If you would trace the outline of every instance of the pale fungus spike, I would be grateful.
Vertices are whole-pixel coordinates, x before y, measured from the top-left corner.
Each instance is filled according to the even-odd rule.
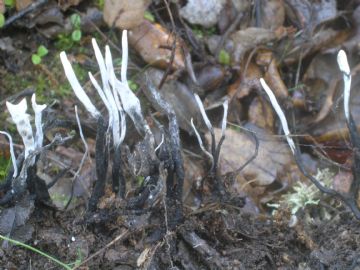
[[[275,96],[269,86],[268,86],[263,78],[260,78],[260,82],[263,88],[267,94],[273,107],[275,110],[280,120],[285,136],[293,154],[295,155],[295,153],[296,149],[295,144],[292,138],[289,130],[287,121],[283,111],[282,110]]]
[[[35,148],[42,147],[43,143],[43,139],[44,135],[43,136],[42,117],[42,112],[46,107],[46,105],[45,104],[41,105],[37,104],[36,101],[36,96],[37,95],[33,94],[31,99],[32,105],[35,115],[35,125],[36,129],[35,142]]]
[[[127,34],[127,30],[123,30],[122,35],[122,56],[121,75],[121,80],[122,82],[127,84],[127,75],[128,57],[128,43]]]
[[[78,99],[82,102],[86,109],[92,116],[93,117],[97,119],[100,117],[100,113],[93,104],[84,90],[81,86],[67,57],[65,52],[61,52],[60,54],[60,58],[64,69],[65,74],[74,92]]]
[[[214,162],[214,158],[212,154],[206,150],[206,149],[203,144],[203,142],[200,135],[195,126],[193,120],[193,118],[191,118],[191,124],[192,128],[194,131],[198,141],[199,145],[201,149],[210,160],[211,162],[211,167],[213,167]]]
[[[203,104],[200,98],[197,94],[194,94],[195,98],[196,101],[199,108],[204,121],[208,129],[213,133],[213,127],[207,115],[206,114]]]
[[[348,122],[350,121],[350,112],[349,108],[350,98],[351,82],[352,78],[351,76],[350,69],[345,51],[341,50],[340,50],[337,56],[337,59],[338,65],[343,74],[344,88],[344,110],[345,116]]]
[[[222,122],[221,128],[222,132],[222,136],[225,136],[226,127],[227,123],[228,107],[228,99],[226,99],[223,104],[223,108],[224,110]]]

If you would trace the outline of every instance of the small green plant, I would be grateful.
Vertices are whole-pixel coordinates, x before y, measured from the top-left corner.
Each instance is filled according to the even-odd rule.
[[[1,155],[0,158],[0,182],[2,182],[6,176],[9,170],[11,165],[11,161],[10,159],[5,157],[6,156]]]
[[[220,50],[218,58],[219,63],[223,65],[230,65],[230,56],[228,52],[223,49],[221,50]]]
[[[42,58],[48,54],[48,50],[45,46],[41,45],[40,45],[37,50],[37,53],[33,54],[32,55],[31,59],[33,64],[35,65],[39,65],[42,61]]]
[[[5,6],[10,7],[11,8],[15,6],[15,0],[5,0],[4,2]]]
[[[4,14],[0,13],[0,28],[2,28],[4,26],[5,22],[5,18]]]
[[[137,92],[138,88],[139,90],[139,85],[133,81],[132,80],[128,80],[128,84],[130,89],[134,92]]]
[[[101,11],[102,10],[104,9],[105,0],[98,0],[97,3],[97,5]]]
[[[81,24],[81,17],[80,15],[75,13],[70,16],[70,21],[72,26],[72,30],[71,34],[60,34],[58,35],[58,39],[55,44],[58,49],[63,50],[68,50],[73,47],[74,44],[79,42],[80,41],[82,37]]]
[[[145,11],[144,14],[144,19],[145,19],[153,23],[155,22],[155,18],[153,14],[151,12],[147,11]]]
[[[71,38],[74,42],[78,42],[80,41],[82,36],[81,27],[81,19],[80,15],[75,13],[71,15],[70,20],[73,27],[73,31],[71,34]]]

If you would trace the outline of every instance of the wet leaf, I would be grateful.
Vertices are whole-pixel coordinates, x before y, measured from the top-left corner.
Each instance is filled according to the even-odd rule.
[[[104,9],[104,19],[110,28],[111,27],[115,26],[121,29],[132,29],[137,26],[138,26],[142,23],[145,11],[150,3],[150,0],[139,0],[135,1],[127,0],[119,1],[109,0],[105,0]]]

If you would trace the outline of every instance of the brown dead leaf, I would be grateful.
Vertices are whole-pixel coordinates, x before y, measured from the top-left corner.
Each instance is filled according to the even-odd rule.
[[[284,22],[285,18],[285,10],[283,0],[269,0],[267,1],[261,1],[261,27],[274,30],[282,26]]]
[[[287,144],[278,139],[265,130],[255,126],[256,125],[249,125],[245,127],[255,131],[259,141],[258,157],[243,169],[240,173],[246,180],[253,181],[258,185],[269,185],[281,175],[285,174],[287,168],[292,162],[292,157]],[[240,132],[230,129],[226,129],[226,137],[221,150],[220,171],[222,175],[236,170],[240,167],[252,156],[255,151],[255,143],[251,135],[245,132]],[[220,137],[221,130],[216,129],[216,133],[217,137]]]
[[[285,3],[286,13],[291,21],[300,28],[306,29],[310,29],[310,32],[323,22],[333,19],[337,16],[337,0],[321,0],[317,1],[301,0],[286,0]]]
[[[268,83],[270,87],[274,92],[275,96],[276,96],[281,99],[288,97],[288,91],[286,86],[282,79],[277,67],[278,65],[276,60],[272,52],[268,51],[262,51],[258,53],[256,60],[257,64],[264,66],[266,70],[264,78],[267,83]]]
[[[19,11],[27,7],[35,1],[31,0],[16,0],[16,10]]]
[[[241,99],[247,96],[248,96],[252,89],[256,88],[259,84],[259,79],[264,76],[263,75],[258,65],[257,65],[252,62],[251,62],[248,65],[241,68],[245,70],[244,71],[240,73],[240,75],[237,80],[228,87],[227,92],[229,97],[232,98],[234,95],[237,99]]]
[[[234,43],[233,58],[233,62],[240,63],[243,58],[245,53],[250,50],[260,45],[265,44],[269,42],[277,39],[276,33],[274,31],[262,28],[250,27],[246,29],[238,31],[234,33],[230,36],[230,40]]]
[[[66,10],[70,7],[79,5],[79,3],[83,0],[58,0],[58,4],[62,10]]]
[[[153,24],[146,20],[143,20],[140,25],[129,31],[129,42],[132,48],[134,48],[142,57],[146,62],[154,66],[164,69],[169,65],[171,56],[171,52],[173,43],[173,36],[163,27],[159,24]],[[182,42],[177,38],[175,53],[173,64],[173,69],[182,69],[185,67],[184,60],[181,50]]]
[[[132,29],[140,25],[143,20],[144,13],[151,1],[147,0],[138,0],[134,1],[130,0],[124,0],[120,1],[116,0],[105,0],[104,9],[104,20],[110,28],[111,27],[115,26],[121,29]]]
[[[0,14],[4,14],[5,12],[5,4],[4,0],[0,0]]]
[[[272,131],[274,127],[274,112],[272,107],[269,102],[263,101],[265,100],[259,97],[255,97],[252,101],[250,105],[248,113],[249,117],[249,122],[250,122],[262,128]]]

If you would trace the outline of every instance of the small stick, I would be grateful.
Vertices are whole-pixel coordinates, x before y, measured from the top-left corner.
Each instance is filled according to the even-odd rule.
[[[4,29],[9,26],[15,21],[23,17],[29,13],[33,11],[39,7],[47,3],[50,0],[40,0],[36,2],[34,2],[27,7],[17,13],[6,20],[4,25],[3,25],[2,29]]]

